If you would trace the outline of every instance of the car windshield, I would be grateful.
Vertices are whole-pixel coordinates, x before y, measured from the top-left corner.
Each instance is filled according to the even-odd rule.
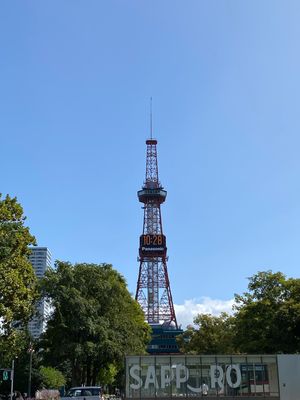
[[[82,387],[84,388],[76,389],[71,389],[68,391],[66,396],[69,397],[89,396],[99,396],[101,392],[101,388],[96,388]]]

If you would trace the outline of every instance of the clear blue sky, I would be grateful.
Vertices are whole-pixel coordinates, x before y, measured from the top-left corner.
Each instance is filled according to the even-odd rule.
[[[138,239],[142,229],[142,211],[135,192],[141,187],[145,172],[145,140],[149,133],[149,97],[153,96],[153,117],[154,135],[158,140],[160,178],[168,193],[167,201],[162,208],[164,227],[168,242],[170,276],[174,302],[180,304],[189,299],[205,296],[226,301],[246,289],[247,277],[262,269],[281,270],[289,276],[299,277],[300,251],[300,111],[300,1],[152,0],[106,1],[92,0],[26,1],[2,0],[0,8],[0,183],[0,191],[17,197],[24,207],[28,223],[39,244],[50,248],[54,258],[74,262],[111,262],[126,278],[131,292],[136,292]]]

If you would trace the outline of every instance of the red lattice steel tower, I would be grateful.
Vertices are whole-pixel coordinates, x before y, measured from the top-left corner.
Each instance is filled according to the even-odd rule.
[[[144,210],[143,233],[140,237],[139,258],[140,263],[136,294],[136,299],[142,307],[146,319],[149,324],[158,324],[169,323],[178,328],[175,314],[167,268],[167,255],[166,238],[163,232],[161,213],[161,204],[165,201],[167,193],[163,188],[160,183],[158,175],[157,150],[157,140],[151,138],[146,141],[147,148],[146,161],[146,175],[143,187],[138,192],[139,201],[144,204]]]

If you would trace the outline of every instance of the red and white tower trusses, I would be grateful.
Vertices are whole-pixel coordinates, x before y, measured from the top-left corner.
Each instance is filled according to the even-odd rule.
[[[136,299],[139,303],[144,311],[146,320],[150,324],[158,324],[169,323],[178,327],[175,314],[167,268],[167,255],[166,238],[163,232],[161,213],[161,204],[165,201],[167,193],[160,184],[158,174],[157,151],[157,140],[151,138],[146,141],[147,148],[146,161],[146,177],[142,190],[138,191],[138,200],[144,204],[144,210],[143,233],[140,237],[139,258],[140,263],[136,294]]]

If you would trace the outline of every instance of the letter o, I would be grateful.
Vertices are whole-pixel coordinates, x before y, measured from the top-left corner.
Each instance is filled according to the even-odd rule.
[[[233,365],[228,366],[226,370],[226,378],[227,382],[230,387],[235,388],[239,387],[241,383],[241,373],[239,365],[235,364],[231,364]],[[234,384],[231,379],[231,374],[232,370],[235,370],[236,374],[236,381]]]

